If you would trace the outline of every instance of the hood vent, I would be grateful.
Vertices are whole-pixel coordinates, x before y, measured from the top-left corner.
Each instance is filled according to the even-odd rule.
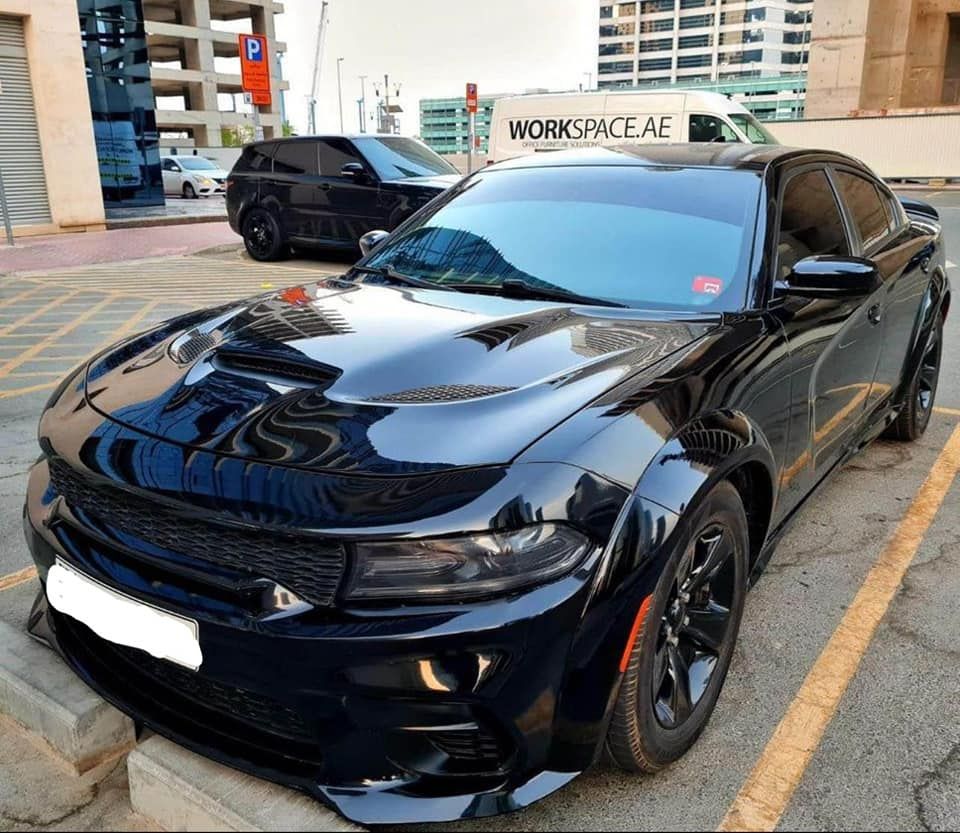
[[[174,343],[171,348],[171,354],[176,361],[181,364],[192,364],[203,355],[216,347],[220,340],[217,333],[208,333],[195,330],[189,332]]]
[[[334,381],[339,375],[339,371],[326,365],[312,362],[300,362],[295,360],[226,349],[221,349],[216,354],[213,364],[217,369],[222,371],[268,377],[270,381],[297,387],[327,385]]]
[[[367,398],[369,402],[407,404],[426,404],[459,401],[480,398],[516,390],[512,387],[474,384],[443,384],[409,389],[393,393]]]

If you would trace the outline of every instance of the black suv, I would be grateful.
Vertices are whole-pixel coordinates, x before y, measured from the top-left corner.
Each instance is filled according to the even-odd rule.
[[[360,237],[373,229],[392,230],[414,212],[460,179],[458,170],[417,140],[393,135],[362,134],[353,136],[312,136],[260,142],[247,145],[227,178],[226,207],[231,228],[243,237],[248,253],[257,260],[275,260],[286,254],[290,244],[302,246],[356,248]]]

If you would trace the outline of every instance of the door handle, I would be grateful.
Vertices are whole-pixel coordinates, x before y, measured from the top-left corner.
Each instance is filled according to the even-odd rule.
[[[322,190],[327,191],[331,189],[331,184],[327,182],[324,182],[319,184],[319,188]]]
[[[870,323],[874,325],[879,324],[882,318],[882,306],[878,303],[870,307],[867,312],[867,317]]]

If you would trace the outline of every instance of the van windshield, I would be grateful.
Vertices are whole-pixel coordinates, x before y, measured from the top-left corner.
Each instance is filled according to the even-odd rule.
[[[489,171],[476,174],[446,199],[440,199],[401,231],[376,248],[361,265],[383,268],[466,292],[475,286],[491,293],[518,281],[546,291],[573,293],[620,305],[651,309],[736,311],[742,309],[746,297],[747,273],[760,185],[757,172],[721,169],[624,166],[572,166]]]
[[[727,115],[737,128],[746,135],[747,139],[752,143],[757,144],[779,144],[776,138],[760,123],[751,114],[737,113],[728,113]]]

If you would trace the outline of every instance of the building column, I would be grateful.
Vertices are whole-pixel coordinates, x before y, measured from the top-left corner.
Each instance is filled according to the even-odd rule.
[[[185,41],[184,56],[186,69],[200,71],[202,75],[201,83],[191,83],[187,85],[187,110],[214,112],[219,111],[213,42],[204,38],[192,38]],[[209,31],[211,23],[209,0],[180,0],[181,18],[184,25],[192,26]],[[221,147],[222,140],[219,130],[211,129],[209,125],[197,125],[193,130],[195,145],[199,147]]]

